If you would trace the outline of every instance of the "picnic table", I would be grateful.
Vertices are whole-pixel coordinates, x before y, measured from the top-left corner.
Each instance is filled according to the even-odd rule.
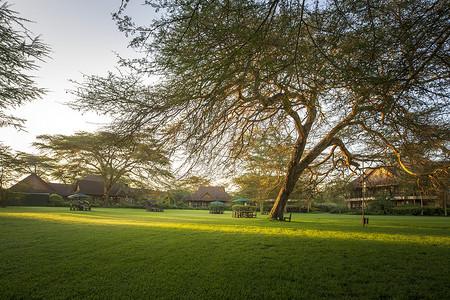
[[[77,201],[72,201],[70,204],[70,210],[91,211],[91,206],[89,202],[85,200],[79,200]]]
[[[209,213],[212,214],[223,214],[225,209],[225,207],[221,206],[211,206],[209,209]]]
[[[238,210],[234,210],[232,216],[238,218],[256,218],[257,216],[257,212],[252,209],[248,208],[250,209]]]
[[[152,212],[164,212],[164,208],[159,206],[147,206],[146,210]]]

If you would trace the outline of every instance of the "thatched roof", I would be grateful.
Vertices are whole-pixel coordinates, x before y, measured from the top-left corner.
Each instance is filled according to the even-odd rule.
[[[218,201],[225,202],[230,200],[231,199],[227,193],[225,191],[224,187],[208,186],[201,186],[197,191],[186,199],[188,201]]]
[[[70,195],[74,192],[74,185],[58,183],[47,183],[55,192],[55,194],[57,194],[63,197],[66,197]]]
[[[28,193],[32,194],[37,193],[45,193],[50,194],[55,193],[55,192],[52,187],[51,187],[37,175],[33,173],[28,176],[20,181],[16,184],[11,187],[10,190],[14,192]]]
[[[35,174],[33,173],[28,176],[20,181],[9,189],[14,192],[18,192],[30,194],[57,194],[61,196],[65,197],[71,194],[74,190],[74,186],[66,184],[58,183],[48,183]]]
[[[83,180],[78,180],[76,184],[76,188],[75,192],[80,192],[87,195],[94,196],[104,196],[104,184],[101,176],[95,175],[89,175],[82,179]],[[109,196],[114,197],[125,197],[127,194],[123,191],[121,186],[116,183],[109,193]]]
[[[101,176],[95,175],[89,175],[81,180],[78,180],[75,186],[67,184],[57,183],[48,183],[43,180],[36,174],[31,174],[10,188],[11,191],[32,194],[57,194],[63,197],[66,197],[74,193],[79,192],[92,196],[104,196],[104,185]],[[122,188],[120,184],[116,184],[110,192],[108,196],[115,197],[126,197],[127,193]]]
[[[381,166],[383,167],[370,168],[365,170],[364,175],[364,181],[367,187],[388,186],[399,185],[400,183],[398,176],[398,171],[396,167],[390,166]],[[352,189],[362,188],[363,178],[362,175],[355,179],[349,184]]]

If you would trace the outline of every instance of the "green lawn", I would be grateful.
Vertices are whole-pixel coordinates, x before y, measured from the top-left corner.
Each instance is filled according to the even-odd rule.
[[[143,210],[94,208],[89,212],[75,212],[65,208],[9,207],[0,209],[0,299],[56,298],[139,299],[272,299],[347,298],[450,299],[449,279],[450,275],[450,219],[443,217],[411,217],[369,216],[370,224],[364,229],[360,223],[360,216],[317,214],[293,214],[293,222],[268,221],[263,215],[253,219],[235,219],[229,211],[222,215],[211,215],[207,211],[167,210],[162,213],[151,213]]]

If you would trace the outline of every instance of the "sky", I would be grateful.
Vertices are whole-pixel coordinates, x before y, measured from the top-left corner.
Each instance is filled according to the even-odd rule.
[[[121,0],[7,0],[11,10],[18,12],[20,16],[34,22],[24,24],[34,35],[39,35],[43,42],[51,47],[50,58],[43,63],[39,63],[40,68],[32,72],[38,87],[46,88],[49,92],[40,99],[35,100],[14,110],[10,110],[9,114],[26,119],[25,131],[18,131],[11,127],[0,128],[0,142],[16,151],[36,153],[32,145],[36,136],[44,134],[62,134],[69,135],[79,131],[94,131],[109,120],[105,117],[90,113],[83,113],[70,109],[66,104],[74,100],[74,96],[66,92],[75,86],[68,79],[82,82],[82,75],[106,75],[109,70],[113,70],[117,61],[116,53],[123,57],[136,57],[135,52],[127,47],[129,40],[117,27],[112,18],[112,13],[117,12],[121,4]],[[128,14],[147,24],[152,20],[152,10],[146,6],[142,6],[140,0],[131,0],[127,10]]]

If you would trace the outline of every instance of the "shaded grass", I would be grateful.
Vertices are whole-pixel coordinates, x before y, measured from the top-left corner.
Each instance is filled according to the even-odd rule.
[[[0,298],[109,298],[132,299],[154,298],[175,299],[232,299],[353,298],[448,299],[450,295],[448,280],[450,251],[449,218],[371,216],[369,226],[362,229],[359,216],[319,215],[294,214],[292,222],[275,222],[260,216],[255,219],[234,219],[229,211],[222,215],[210,215],[207,211],[167,210],[163,213],[149,213],[142,210],[97,208],[90,212],[72,212],[65,208],[45,208],[17,207],[0,210]]]

